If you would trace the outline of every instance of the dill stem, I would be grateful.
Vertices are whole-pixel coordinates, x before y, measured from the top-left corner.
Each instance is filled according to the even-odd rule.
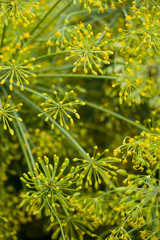
[[[5,36],[6,28],[6,24],[4,22],[3,28],[1,40],[0,48],[4,47],[3,46]]]
[[[97,75],[87,74],[54,74],[56,75],[48,74],[45,74],[41,75],[37,75],[37,77],[35,78],[59,78],[57,77],[62,78],[60,77],[67,78],[89,78],[100,79],[104,80],[102,79],[117,79],[117,77],[112,76],[108,76],[102,75],[104,76],[99,75],[95,76]],[[47,82],[48,79],[46,79]]]
[[[58,13],[53,16],[53,18],[51,18],[51,20],[44,25],[35,36],[34,36],[27,41],[27,44],[30,44],[32,42],[43,33],[44,30],[57,18],[62,14],[60,13],[62,13],[71,5],[73,1],[71,0],[58,12]]]
[[[64,240],[66,240],[64,234],[63,228],[61,222],[59,218],[53,209],[51,205],[48,200],[48,198],[46,198],[47,203],[49,207],[53,213],[57,220],[60,226],[61,231],[63,239]]]
[[[34,33],[41,24],[43,21],[44,23],[44,21],[47,17],[58,4],[61,0],[57,0],[56,2],[49,10],[39,22],[31,31],[30,34],[31,35]]]

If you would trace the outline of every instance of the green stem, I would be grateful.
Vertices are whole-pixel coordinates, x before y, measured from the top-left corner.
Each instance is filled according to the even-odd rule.
[[[102,76],[98,75],[98,76],[86,74],[56,74],[54,75],[50,74],[46,75],[48,74],[45,74],[41,75],[37,75],[37,78],[56,78],[60,77],[61,79],[61,77],[66,78],[89,78],[100,79],[104,80],[102,79],[117,79],[117,77],[111,76]]]
[[[32,166],[31,166],[29,157],[28,156],[27,152],[24,146],[24,144],[22,140],[22,137],[17,127],[17,123],[16,125],[15,121],[13,121],[13,125],[16,133],[16,137],[17,136],[22,150],[25,158],[26,160],[27,165],[30,172],[33,172]]]
[[[62,14],[60,13],[63,13],[73,2],[73,0],[71,0],[63,7],[65,8],[63,8],[56,14],[55,14],[51,20],[45,24],[43,28],[41,29],[40,30],[36,35],[29,39],[27,43],[29,44],[35,40],[38,36],[42,34],[45,29],[57,18]]]
[[[45,59],[50,58],[54,56],[61,55],[67,53],[69,53],[69,51],[60,51],[62,52],[58,52],[52,53],[48,55],[44,55],[39,57],[35,59],[34,63],[39,61],[43,61]],[[33,62],[33,60],[31,60],[26,63],[27,64],[31,62]]]
[[[58,4],[61,0],[57,0],[57,1],[49,10],[40,21],[31,31],[30,34],[31,36],[41,24],[43,21],[44,23],[44,21],[47,17],[53,10]]]
[[[77,15],[81,15],[89,12],[87,11],[89,10],[79,10],[81,11],[76,11],[69,14],[68,15],[65,19],[65,24],[64,24],[66,27],[66,21],[68,21],[70,17]],[[95,8],[97,9],[93,9],[92,11],[93,12],[91,13],[96,12],[100,9]]]
[[[47,203],[52,212],[56,218],[60,226],[61,231],[63,240],[66,240],[64,234],[63,228],[61,222],[59,218],[52,207],[48,200],[48,198],[46,198]]]
[[[74,138],[62,127],[56,122],[55,121],[55,126],[66,136],[74,147],[78,150],[82,157],[86,158],[86,152],[84,150]],[[26,103],[35,110],[39,113],[39,112],[43,112],[43,110],[35,104],[32,101],[22,94],[15,90],[14,91],[16,94],[17,95],[22,99],[23,99],[25,103]],[[26,87],[25,86],[25,90],[27,90],[27,91],[35,94],[43,98],[46,98],[43,95],[33,90]],[[49,120],[52,122],[54,121],[50,116]]]
[[[0,48],[4,47],[3,46],[4,40],[6,29],[6,24],[4,23],[2,35],[1,39],[1,43]]]

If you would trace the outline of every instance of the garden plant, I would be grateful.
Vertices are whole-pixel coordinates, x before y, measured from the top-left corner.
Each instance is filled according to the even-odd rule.
[[[0,0],[0,239],[5,240],[135,240],[160,240],[160,0]]]

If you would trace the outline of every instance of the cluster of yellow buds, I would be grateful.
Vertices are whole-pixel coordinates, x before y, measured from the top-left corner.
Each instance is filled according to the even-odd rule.
[[[32,11],[33,8],[35,8],[37,9],[39,5],[39,2],[34,2],[30,0],[29,1],[21,0],[12,0],[10,1],[6,0],[2,0],[4,1],[0,1],[0,10],[1,8],[0,15],[0,19],[3,18],[4,18],[4,23],[5,21],[6,25],[8,24],[8,20],[10,20],[17,25],[22,22],[24,21],[25,23],[25,28],[29,23],[27,16],[30,17],[30,16],[34,17],[35,15]]]
[[[74,158],[73,161],[80,161],[84,163],[81,166],[80,164],[81,175],[83,178],[79,183],[82,185],[85,178],[85,186],[87,189],[89,185],[93,185],[93,180],[94,182],[94,186],[97,190],[98,188],[98,187],[104,180],[109,186],[109,179],[112,177],[117,175],[116,171],[118,168],[112,164],[121,162],[121,160],[115,157],[102,157],[102,156],[110,151],[108,149],[105,149],[102,153],[98,152],[97,151],[98,147],[96,145],[94,148],[93,156],[90,156],[88,152],[86,155],[86,159],[84,159]]]
[[[9,122],[11,122],[14,120],[12,119],[17,119],[18,121],[22,121],[22,119],[14,115],[14,112],[18,112],[18,107],[22,106],[24,104],[20,103],[15,106],[11,106],[9,102],[10,98],[11,100],[11,95],[8,95],[8,98],[6,102],[4,103],[0,98],[0,122],[1,120],[3,122],[3,126],[4,130],[8,130],[6,129],[8,128],[11,135],[14,135],[14,131],[10,126]]]
[[[124,196],[120,202],[119,207],[121,215],[124,219],[124,220],[127,219],[127,223],[131,226],[135,228],[140,228],[147,222],[155,218],[155,215],[158,219],[159,215],[159,190],[158,188],[159,184],[159,180],[155,178],[151,175],[138,175],[130,174],[124,181],[125,185],[127,183],[127,187],[123,187],[117,188],[117,190],[123,192]],[[153,212],[153,208],[154,210],[154,215]]]
[[[160,136],[159,134],[155,134],[149,133],[143,131],[139,136],[135,136],[134,138],[126,137],[123,142],[123,143],[120,147],[116,148],[114,152],[115,156],[122,154],[122,157],[123,163],[127,163],[128,159],[131,159],[132,162],[135,170],[139,170],[143,171],[145,167],[149,168],[154,166],[155,170],[160,168],[159,162],[160,156],[160,146],[159,148],[160,142]]]
[[[123,226],[122,227],[118,227],[112,230],[111,229],[111,234],[104,240],[118,240],[120,239],[125,240],[129,240],[133,239],[131,237]]]
[[[117,4],[123,3],[123,2],[127,0],[79,0],[79,3],[83,3],[83,7],[88,10],[89,14],[91,11],[92,7],[98,7],[100,12],[104,12],[105,9],[106,11],[109,7],[110,5],[111,9],[115,9]],[[78,1],[77,0],[73,0],[73,4],[76,5]]]
[[[69,30],[68,32],[69,34],[68,38],[64,39],[64,43],[68,46],[66,50],[70,51],[70,55],[65,58],[67,61],[71,59],[75,59],[76,61],[72,64],[74,65],[73,72],[76,72],[79,67],[80,69],[83,65],[84,72],[87,74],[89,69],[93,74],[97,75],[97,70],[100,74],[104,74],[101,68],[101,64],[110,64],[109,58],[109,54],[110,55],[114,53],[108,49],[108,41],[111,35],[111,34],[108,28],[105,29],[104,33],[100,32],[95,35],[97,36],[95,36],[91,26],[89,23],[86,27],[83,22],[78,25],[78,26],[74,27],[74,31]]]
[[[47,102],[41,103],[41,106],[44,107],[44,112],[37,115],[40,117],[44,115],[46,115],[45,121],[48,121],[50,117],[53,117],[53,122],[51,126],[51,129],[54,129],[54,127],[56,119],[59,119],[59,122],[61,126],[66,128],[66,130],[69,130],[69,128],[67,124],[66,125],[66,121],[65,117],[69,118],[72,125],[74,123],[73,119],[70,114],[74,114],[77,119],[80,119],[80,115],[78,114],[76,109],[72,108],[78,105],[85,105],[85,103],[78,100],[73,101],[69,101],[69,97],[75,92],[72,90],[70,92],[66,92],[62,100],[60,100],[57,94],[57,91],[54,91],[53,93],[55,97],[55,99],[54,99],[44,92],[43,96],[46,97]]]
[[[138,53],[142,53],[142,49],[145,53],[146,50],[149,54],[149,52],[154,51],[158,53],[159,53],[160,45],[159,41],[160,33],[159,34],[160,27],[160,23],[159,19],[160,13],[160,6],[152,6],[151,10],[149,7],[145,6],[139,9],[134,5],[130,8],[132,9],[132,13],[131,14],[126,16],[125,27],[123,28],[124,29],[120,28],[118,30],[120,34],[120,40],[124,42],[125,46],[122,52],[126,53],[126,50],[130,49],[130,53],[132,51],[135,55]]]
[[[64,212],[63,210],[59,216],[59,218],[62,224],[64,231],[64,233],[66,240],[68,239],[77,240],[85,240],[86,233],[89,236],[93,237],[97,237],[97,235],[92,233],[94,232],[94,231],[97,227],[98,223],[95,218],[92,217],[89,211],[85,211],[80,209],[76,209],[76,210],[68,212]],[[47,231],[51,231],[51,229],[53,233],[52,235],[52,239],[58,239],[58,237],[60,234],[60,229],[58,221],[55,221],[51,223],[48,228]]]
[[[52,208],[55,209],[60,205],[67,209],[71,206],[70,199],[71,197],[68,193],[66,196],[66,190],[71,191],[70,187],[77,182],[78,178],[80,177],[78,173],[79,169],[78,167],[72,167],[68,173],[64,175],[64,173],[69,164],[69,159],[65,158],[64,162],[59,166],[60,161],[58,156],[54,154],[53,160],[53,164],[49,164],[49,158],[45,155],[43,159],[39,158],[37,164],[36,162],[36,167],[33,172],[28,172],[28,174],[24,173],[22,178],[21,176],[21,181],[25,183],[26,187],[30,189],[25,195],[22,195],[23,200],[20,206],[26,205],[26,210],[34,214],[40,214],[43,208],[47,207],[48,205],[47,203],[51,204]],[[73,189],[73,191],[77,191],[81,189],[81,186],[80,186]]]
[[[41,68],[41,65],[31,65],[31,63],[35,61],[35,58],[28,60],[25,59],[21,64],[19,61],[19,59],[15,59],[11,57],[10,60],[4,58],[4,56],[1,56],[0,71],[1,76],[0,77],[0,84],[4,84],[7,81],[9,81],[9,88],[11,92],[13,89],[13,85],[16,81],[16,85],[21,87],[22,92],[24,89],[24,85],[22,84],[26,84],[29,85],[29,81],[28,78],[31,77],[36,77],[36,74],[30,72],[35,70],[35,68]]]

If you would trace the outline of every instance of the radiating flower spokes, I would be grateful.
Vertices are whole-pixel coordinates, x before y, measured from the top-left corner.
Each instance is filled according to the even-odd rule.
[[[54,209],[60,205],[62,205],[68,210],[71,206],[70,199],[72,195],[68,193],[71,191],[77,191],[81,189],[81,186],[73,189],[70,187],[76,183],[78,178],[80,177],[78,173],[79,168],[72,167],[68,174],[64,175],[64,173],[69,164],[69,159],[66,157],[59,170],[59,157],[56,155],[54,155],[54,163],[53,165],[49,163],[49,159],[45,155],[44,160],[39,158],[33,173],[28,172],[28,174],[24,173],[21,179],[26,185],[30,190],[26,195],[22,195],[23,199],[21,206],[28,204],[28,210],[35,214],[39,214],[47,205],[48,200]]]
[[[79,166],[79,170],[81,171],[82,180],[80,182],[82,185],[85,178],[85,186],[87,189],[89,185],[93,185],[94,182],[94,188],[98,189],[98,186],[104,181],[110,186],[111,186],[110,182],[110,178],[117,175],[116,174],[117,167],[112,164],[112,163],[116,163],[121,162],[121,160],[117,158],[113,157],[101,157],[105,154],[108,153],[109,150],[108,149],[104,150],[101,154],[100,152],[96,153],[96,151],[98,148],[96,145],[94,148],[93,156],[90,156],[88,152],[85,159],[74,158],[73,161],[81,161],[84,163]]]
[[[11,95],[9,95],[7,101],[4,103],[1,98],[0,101],[0,121],[4,122],[3,123],[3,126],[4,130],[7,130],[7,127],[11,135],[14,135],[14,131],[10,126],[9,122],[11,122],[15,119],[19,120],[17,121],[22,121],[22,119],[18,117],[17,118],[14,114],[14,112],[18,112],[18,108],[23,105],[22,103],[16,104],[18,105],[12,106],[10,105],[9,100],[11,99]]]
[[[123,227],[118,227],[112,230],[111,229],[111,234],[104,240],[121,240],[119,239],[126,240],[130,240],[132,239],[130,235],[128,233],[126,229],[122,226]]]
[[[93,233],[96,228],[97,228],[98,222],[90,213],[89,211],[85,211],[82,209],[77,209],[73,211],[67,212],[65,212],[61,209],[60,213],[58,214],[64,230],[64,233],[66,240],[68,239],[79,240],[84,240],[86,235],[88,235],[92,237],[97,237],[96,234]],[[54,231],[52,235],[52,239],[61,239],[60,234],[60,229],[58,225],[58,221],[55,221],[51,223],[48,228],[47,231],[51,231],[50,230]]]
[[[156,6],[160,5],[160,4],[159,0],[134,0],[132,4],[135,6],[135,5],[140,6],[141,9],[141,7],[152,6],[152,5]]]
[[[145,56],[147,50],[148,54],[153,52],[154,51],[159,54],[160,48],[159,40],[160,36],[160,23],[159,19],[160,13],[160,6],[153,6],[150,10],[147,6],[139,9],[138,7],[135,6],[131,7],[132,11],[130,15],[129,16],[127,12],[125,15],[126,15],[126,20],[125,27],[123,28],[119,27],[121,28],[118,29],[120,33],[120,39],[124,45],[123,49],[121,51],[125,54],[131,52],[132,52],[133,56],[137,56],[137,54],[142,54],[143,51]]]
[[[69,97],[75,92],[72,90],[69,92],[67,92],[65,93],[63,98],[61,100],[58,96],[57,91],[55,91],[53,92],[54,96],[54,98],[45,93],[43,94],[46,98],[47,101],[41,104],[42,107],[44,107],[44,112],[37,115],[40,117],[44,115],[46,116],[45,121],[48,121],[51,116],[53,118],[53,122],[51,126],[51,129],[54,129],[54,127],[56,119],[59,119],[59,122],[61,126],[66,128],[66,130],[69,130],[69,128],[67,124],[66,123],[66,117],[70,119],[71,124],[74,124],[73,118],[71,116],[73,113],[77,119],[80,119],[80,115],[78,114],[76,109],[74,107],[78,105],[85,105],[85,103],[78,100],[73,101],[69,101]]]
[[[16,83],[17,86],[21,86],[21,89],[23,92],[24,88],[24,84],[30,85],[29,84],[29,77],[36,77],[36,74],[32,73],[33,70],[35,70],[35,68],[41,68],[41,65],[31,65],[31,63],[35,61],[35,57],[30,60],[25,60],[21,63],[20,64],[18,58],[17,60],[12,57],[11,56],[10,60],[4,59],[2,57],[2,62],[0,65],[0,75],[1,73],[0,80],[0,84],[4,84],[7,81],[9,81],[9,88],[12,92],[13,88],[13,83],[17,82]],[[1,65],[4,64],[6,65]]]
[[[114,150],[115,156],[122,154],[122,159],[124,164],[125,163],[130,159],[131,159],[134,169],[143,171],[145,167],[149,168],[152,166],[157,169],[160,167],[159,165],[160,151],[160,136],[159,134],[149,133],[143,131],[139,136],[135,136],[134,138],[126,137],[123,142],[123,144],[119,147]]]
[[[120,204],[118,208],[121,214],[121,215],[128,224],[135,228],[137,227],[140,228],[145,224],[146,224],[152,219],[158,218],[159,214],[159,187],[160,181],[152,176],[148,175],[136,175],[130,174],[132,175],[128,175],[127,179],[124,180],[124,183],[128,183],[126,187],[122,187],[116,190],[118,190],[123,191],[124,195],[119,204]]]
[[[101,74],[103,74],[101,67],[102,64],[110,64],[109,57],[109,55],[113,54],[113,52],[109,50],[107,46],[109,37],[111,36],[111,34],[108,28],[106,26],[106,32],[102,33],[101,32],[96,34],[96,37],[94,34],[92,28],[93,27],[89,24],[85,27],[84,23],[80,23],[77,27],[74,28],[74,31],[69,31],[69,35],[68,39],[65,39],[64,42],[67,46],[66,50],[70,51],[70,55],[65,58],[67,61],[70,60],[75,59],[74,65],[73,72],[76,72],[78,68],[84,67],[83,68],[85,73],[88,73],[89,68],[93,74],[97,75],[97,71]]]

